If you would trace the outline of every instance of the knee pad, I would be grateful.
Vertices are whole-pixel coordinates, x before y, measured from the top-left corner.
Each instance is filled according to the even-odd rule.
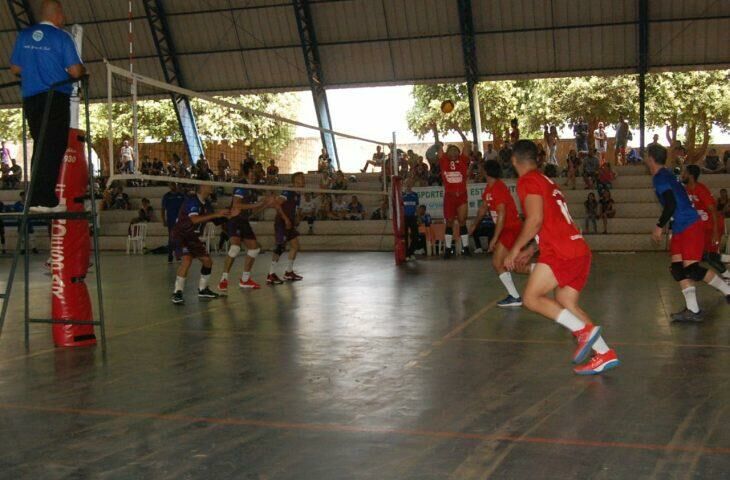
[[[703,255],[703,260],[713,268],[713,269],[722,274],[727,270],[723,262],[720,253],[710,252]]]
[[[702,281],[705,277],[708,271],[705,267],[703,267],[698,263],[694,263],[689,266],[685,268],[686,276],[690,279],[696,281]]]
[[[234,259],[237,257],[241,250],[241,247],[238,245],[231,245],[229,248],[228,252],[228,256]]]
[[[278,256],[282,255],[285,251],[285,245],[281,244],[278,245],[277,244],[274,250],[274,254]]]
[[[450,226],[449,226],[445,228],[445,234],[448,235],[452,235],[453,233],[453,228]]]
[[[466,226],[460,226],[460,235],[466,235],[468,232],[468,230]]]
[[[255,248],[257,249],[249,249],[246,254],[251,258],[253,259],[257,258],[261,250],[260,248]]]
[[[671,274],[675,281],[679,282],[686,279],[687,277],[684,267],[682,262],[672,262],[670,269]]]
[[[206,276],[211,274],[212,270],[212,268],[210,267],[201,267],[201,275],[202,275]]]

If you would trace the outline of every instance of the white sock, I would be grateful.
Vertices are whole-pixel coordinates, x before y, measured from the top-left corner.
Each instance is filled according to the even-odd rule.
[[[724,263],[730,263],[730,254],[722,254],[721,257],[721,261]]]
[[[245,270],[242,274],[241,279],[243,282],[247,282],[250,278],[250,272],[245,272]]]
[[[221,278],[223,280],[228,280],[228,272],[223,272]]]
[[[294,264],[295,260],[293,259],[289,259],[288,262],[287,267],[287,271],[289,272],[293,272],[294,268]]]
[[[470,248],[469,247],[469,238],[468,234],[462,234],[461,237],[461,243],[462,249]]]
[[[505,287],[509,295],[515,298],[519,298],[520,296],[513,282],[512,276],[511,276],[510,272],[505,272],[501,274],[500,273],[499,278]]]
[[[730,270],[725,270],[720,276],[725,279],[730,279]]]
[[[276,268],[276,267],[278,264],[278,260],[272,260],[270,268],[269,275],[271,275],[275,274]]]
[[[713,287],[719,291],[724,295],[730,295],[730,286],[723,279],[716,275],[708,284]]]
[[[175,282],[175,292],[184,290],[185,282],[186,281],[185,277],[183,277],[177,276]]]
[[[566,309],[563,309],[556,318],[556,322],[564,326],[573,332],[581,330],[585,327],[585,324],[576,316]]]
[[[446,249],[450,249],[452,245],[453,236],[450,234],[446,234],[445,237],[445,245]]]
[[[692,286],[682,290],[682,294],[684,295],[687,309],[694,313],[698,313],[700,309],[699,308],[696,296],[696,287]]]
[[[609,349],[609,348],[602,336],[599,336],[599,337],[595,342],[592,347],[592,348],[596,353],[601,354],[605,354]]]
[[[203,290],[207,288],[209,283],[210,275],[203,275],[201,274],[199,282],[199,290]]]

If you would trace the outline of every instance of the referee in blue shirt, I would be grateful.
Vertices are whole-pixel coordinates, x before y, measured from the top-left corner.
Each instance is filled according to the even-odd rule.
[[[55,88],[50,109],[50,113],[43,145],[38,144],[45,106],[52,85],[72,78],[77,79],[84,75],[85,70],[72,38],[64,29],[65,17],[61,3],[57,0],[44,0],[41,9],[41,22],[20,32],[15,43],[10,63],[12,73],[21,77],[23,104],[31,135],[39,151],[35,157],[40,164],[36,169],[35,189],[31,192],[30,211],[37,213],[60,212],[65,211],[65,206],[59,204],[55,189],[60,169],[67,146],[70,123],[70,97],[73,88],[72,83]]]

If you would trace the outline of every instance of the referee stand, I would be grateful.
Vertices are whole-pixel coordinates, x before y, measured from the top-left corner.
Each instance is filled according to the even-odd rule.
[[[90,135],[91,130],[88,91],[88,75],[78,79],[71,79],[52,85],[45,106],[39,137],[34,147],[31,168],[30,181],[25,181],[25,199],[23,211],[12,213],[0,213],[0,220],[14,220],[18,222],[18,234],[11,267],[4,292],[0,293],[1,308],[0,313],[0,336],[6,319],[13,285],[21,257],[23,257],[24,281],[24,333],[26,352],[30,347],[30,325],[36,323],[44,324],[81,325],[92,325],[100,329],[102,353],[106,354],[106,340],[99,246],[99,226],[97,222],[97,212],[95,192],[95,182]],[[51,318],[31,318],[30,313],[30,225],[39,221],[48,222],[49,228],[53,220],[85,220],[90,223],[93,241],[93,264],[96,280],[98,319],[89,321],[77,319],[63,320],[55,320]],[[52,100],[56,88],[76,82],[80,83],[79,94],[83,96],[86,113],[85,127],[86,137],[78,140],[85,142],[88,166],[89,190],[88,197],[76,198],[75,202],[82,202],[88,198],[90,202],[90,210],[76,212],[29,213],[31,194],[36,183],[39,158],[46,136]],[[24,171],[27,176],[27,131],[25,114],[22,122],[23,140]],[[0,89],[20,86],[20,82],[14,82],[0,85]]]

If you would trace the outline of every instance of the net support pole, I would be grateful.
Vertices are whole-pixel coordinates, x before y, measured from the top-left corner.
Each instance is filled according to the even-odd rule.
[[[138,85],[136,77],[133,77],[132,84],[132,95],[133,131],[133,140],[134,162],[133,162],[136,172],[138,169],[139,155],[138,132],[138,97],[137,93],[138,89]]]
[[[113,95],[112,91],[113,85],[113,76],[111,70],[107,69],[107,89],[108,93],[107,98],[108,133],[107,131],[108,139],[108,164],[109,174],[114,174],[114,153],[113,130]]]

